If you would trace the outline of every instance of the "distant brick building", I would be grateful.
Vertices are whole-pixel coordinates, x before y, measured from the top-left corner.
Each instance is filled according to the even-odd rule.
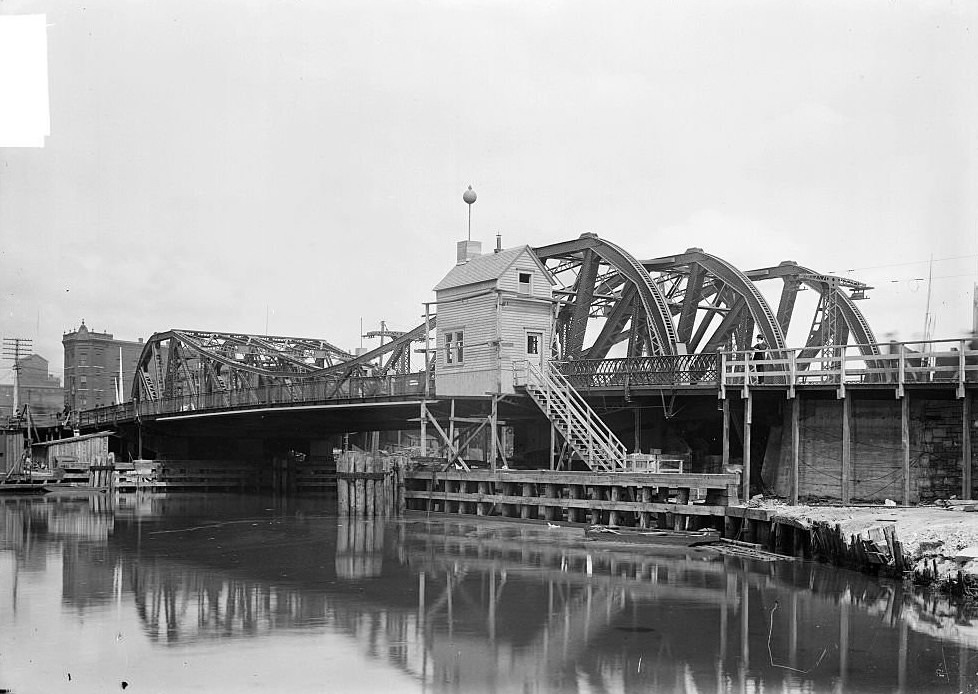
[[[58,414],[64,409],[64,392],[59,378],[49,374],[49,361],[36,353],[18,360],[19,374],[19,388],[18,399],[19,407],[29,403],[32,414],[37,415]],[[0,388],[0,419],[14,415],[14,384],[2,384]]]
[[[65,333],[62,340],[64,348],[64,404],[73,411],[118,403],[117,387],[120,371],[120,358],[123,383],[122,402],[129,400],[137,362],[144,346],[142,339],[134,342],[114,339],[113,334],[90,331],[82,320],[81,326],[74,332]]]

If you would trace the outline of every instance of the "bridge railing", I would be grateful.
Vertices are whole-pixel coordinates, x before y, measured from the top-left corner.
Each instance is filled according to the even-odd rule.
[[[150,416],[268,406],[286,406],[296,404],[315,404],[338,400],[355,400],[406,395],[424,394],[426,372],[410,374],[374,377],[369,376],[310,380],[217,392],[179,395],[154,401],[133,402],[79,411],[76,415],[76,426],[85,427],[114,425],[120,422],[131,421],[138,416]]]
[[[963,384],[978,382],[978,340],[958,339],[908,343],[891,342],[879,346],[880,354],[873,354],[868,346],[842,345],[774,350],[751,350],[687,355],[573,360],[554,362],[557,368],[578,391],[652,387],[679,387],[702,386],[711,387],[778,386],[782,387],[863,384],[890,384],[900,388],[905,384]]]
[[[972,339],[909,342],[880,344],[880,354],[871,354],[866,345],[833,345],[815,348],[793,348],[781,350],[753,350],[721,353],[722,387],[779,386],[889,384],[899,387],[908,384],[958,384],[962,389],[965,383],[978,382],[978,343]]]
[[[581,390],[654,386],[686,386],[695,385],[716,386],[719,381],[720,354],[715,353],[670,356],[655,356],[603,359],[586,359],[555,362],[558,369],[576,389]]]

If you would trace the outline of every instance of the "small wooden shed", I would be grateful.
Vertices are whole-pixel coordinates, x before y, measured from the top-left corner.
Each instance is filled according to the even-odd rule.
[[[113,432],[99,432],[57,440],[41,442],[32,445],[32,458],[35,464],[39,464],[52,470],[59,468],[86,468],[96,464],[105,464],[109,455],[109,438]]]
[[[468,254],[460,254],[460,261],[435,287],[437,310],[436,394],[440,396],[485,396],[491,393],[513,393],[514,373],[526,359],[541,363],[551,358],[554,317],[553,277],[528,246],[521,246],[483,255],[478,254],[473,242],[468,242]]]
[[[0,473],[4,474],[17,467],[22,457],[25,446],[25,439],[23,430],[19,429],[2,429],[0,432]]]

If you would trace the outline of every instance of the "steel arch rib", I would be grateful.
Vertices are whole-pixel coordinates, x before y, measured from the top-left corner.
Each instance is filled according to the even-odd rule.
[[[769,346],[780,349],[785,348],[785,337],[773,311],[754,283],[742,272],[727,261],[707,253],[702,253],[700,263],[705,269],[721,279],[730,287],[743,297],[758,329],[762,332]]]
[[[744,299],[757,328],[762,334],[770,347],[776,349],[785,349],[785,337],[773,311],[757,287],[744,273],[727,261],[721,258],[696,249],[692,249],[674,256],[642,261],[642,266],[649,270],[658,270],[669,269],[684,265],[698,265],[725,284],[728,288]],[[697,300],[694,296],[686,300]]]
[[[835,291],[837,304],[846,325],[860,347],[861,353],[867,356],[880,355],[879,346],[871,327],[850,296],[844,292],[841,288],[829,289],[826,283],[813,280],[803,279],[799,280],[817,291]],[[814,275],[818,274],[805,267],[795,266],[799,274],[809,274]]]
[[[671,316],[668,303],[659,288],[639,261],[618,246],[593,234],[584,234],[579,239],[532,249],[541,260],[591,249],[603,260],[618,271],[621,275],[636,287],[638,297],[648,318],[647,322],[650,329],[650,342],[658,346],[661,354],[672,355],[677,353],[678,338]]]
[[[136,373],[139,377],[133,379],[130,395],[133,400],[140,400],[140,386],[143,380],[147,378],[145,374],[145,370],[154,352],[155,346],[159,343],[172,336],[172,331],[167,331],[160,333],[155,333],[146,341],[138,359],[136,363]]]

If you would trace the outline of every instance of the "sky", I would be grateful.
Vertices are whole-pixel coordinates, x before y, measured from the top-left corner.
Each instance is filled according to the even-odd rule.
[[[131,340],[174,328],[320,337],[350,349],[360,344],[361,327],[407,329],[419,324],[433,287],[455,263],[455,242],[466,237],[468,210],[460,195],[473,185],[472,234],[488,251],[499,232],[505,246],[542,245],[594,232],[644,259],[699,247],[746,270],[792,260],[818,271],[850,276],[875,287],[861,306],[878,338],[919,339],[930,307],[934,337],[959,337],[971,330],[973,288],[978,279],[978,39],[978,4],[970,2],[577,2],[494,0],[429,1],[141,0],[0,0],[0,16],[45,15],[50,129],[42,147],[0,147],[0,337],[28,337],[60,376],[63,333],[81,325]]]

